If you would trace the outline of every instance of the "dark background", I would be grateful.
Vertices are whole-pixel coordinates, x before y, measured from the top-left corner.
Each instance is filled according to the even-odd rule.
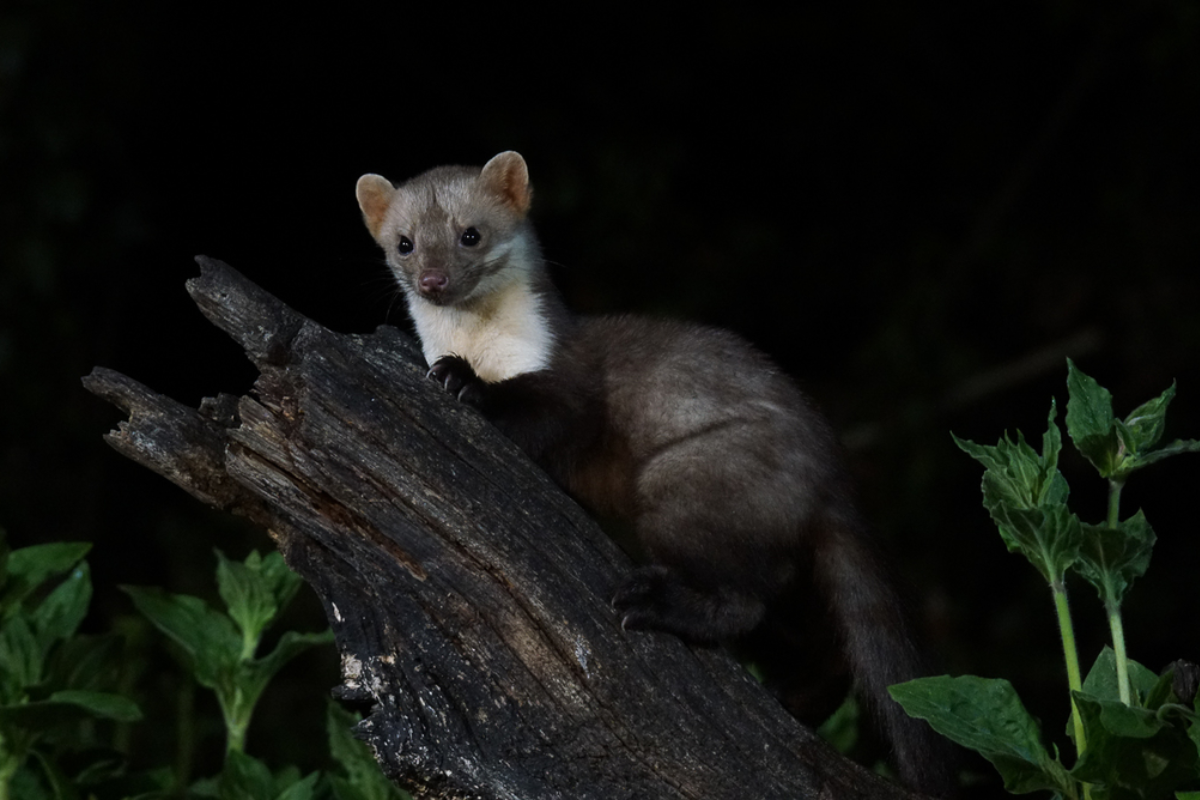
[[[367,171],[399,180],[441,163],[479,164],[503,149],[525,155],[536,187],[534,220],[570,304],[584,312],[635,311],[688,317],[736,329],[771,354],[823,404],[849,446],[869,512],[913,587],[914,604],[948,671],[1010,678],[1059,744],[1067,703],[1050,596],[1031,566],[1007,553],[979,503],[980,468],[953,445],[948,432],[989,444],[1017,427],[1039,443],[1051,396],[1065,409],[1066,355],[1113,391],[1120,416],[1178,380],[1166,437],[1200,438],[1200,191],[1200,5],[1195,2],[882,3],[758,12],[745,5],[668,11],[589,6],[522,16],[516,8],[422,13],[408,6],[287,8],[274,15],[141,2],[11,2],[0,14],[0,520],[13,546],[63,538],[92,540],[97,628],[132,613],[117,583],[153,584],[212,597],[213,546],[237,557],[271,545],[264,535],[214,513],[101,443],[121,415],[81,389],[79,378],[97,364],[114,368],[191,405],[219,392],[246,393],[255,374],[239,349],[202,318],[182,288],[199,252],[225,260],[306,315],[341,332],[407,321],[353,198],[354,180]],[[1125,515],[1143,506],[1160,537],[1152,567],[1125,605],[1130,654],[1156,671],[1176,657],[1200,660],[1193,582],[1200,549],[1192,500],[1200,459],[1184,456],[1137,475],[1124,494]],[[1091,522],[1104,516],[1104,484],[1073,454],[1063,460],[1077,512]],[[1070,585],[1085,665],[1108,637],[1090,586]],[[284,674],[302,697],[336,682],[332,660],[308,659]],[[288,735],[251,731],[251,750],[295,752]]]

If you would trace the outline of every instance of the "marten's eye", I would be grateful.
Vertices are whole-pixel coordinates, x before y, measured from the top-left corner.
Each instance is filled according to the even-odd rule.
[[[468,247],[473,247],[477,245],[481,239],[481,235],[475,227],[468,227],[462,234],[460,238],[461,244]]]
[[[397,244],[397,250],[400,255],[409,255],[414,249],[414,244],[407,236],[401,236]]]

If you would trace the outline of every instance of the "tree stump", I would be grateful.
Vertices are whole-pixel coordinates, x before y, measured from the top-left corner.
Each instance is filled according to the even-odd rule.
[[[221,262],[200,257],[201,275],[186,286],[204,314],[242,345],[261,373],[249,396],[209,399],[190,409],[114,371],[96,367],[84,385],[130,414],[106,439],[119,452],[165,476],[207,504],[246,516],[269,530],[288,562],[319,594],[340,649],[344,682],[339,695],[370,708],[358,731],[388,775],[422,798],[693,798],[707,800],[766,798],[898,798],[915,796],[843,758],[797,722],[731,657],[721,649],[692,647],[667,634],[623,631],[607,601],[633,564],[590,518],[488,422],[426,380],[424,360],[412,339],[386,325],[370,335],[338,335],[307,319]]]

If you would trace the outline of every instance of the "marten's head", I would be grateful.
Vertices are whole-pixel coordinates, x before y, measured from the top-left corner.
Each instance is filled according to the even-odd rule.
[[[521,155],[511,150],[496,155],[482,168],[449,166],[435,168],[394,187],[385,177],[367,173],[357,181],[356,194],[367,227],[384,252],[395,277],[410,298],[419,298],[432,304],[449,306],[467,304],[498,289],[506,280],[506,270],[523,268],[530,260],[534,246],[526,217],[533,197],[527,167]]]

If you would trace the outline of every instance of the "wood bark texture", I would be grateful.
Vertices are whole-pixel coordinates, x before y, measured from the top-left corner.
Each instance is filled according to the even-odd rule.
[[[341,651],[344,683],[338,694],[370,711],[358,728],[388,775],[422,798],[704,798],[897,798],[914,796],[838,755],[798,723],[723,650],[688,646],[669,634],[623,631],[607,602],[632,563],[581,509],[488,422],[426,380],[424,360],[411,338],[386,325],[370,335],[338,335],[305,318],[222,262],[200,257],[201,275],[186,286],[204,314],[242,345],[261,373],[249,395],[204,400],[199,409],[187,408],[118,373],[97,367],[85,385],[129,414],[106,439],[118,451],[168,478],[207,504],[249,517],[269,530],[289,563],[320,595]]]

